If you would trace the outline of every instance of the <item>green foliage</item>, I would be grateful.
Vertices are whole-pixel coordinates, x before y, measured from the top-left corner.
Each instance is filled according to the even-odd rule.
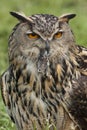
[[[77,15],[77,16],[71,23],[70,21],[71,27],[74,31],[75,36],[76,38],[77,44],[81,44],[82,45],[87,46],[87,32],[86,34],[87,28],[87,0],[8,0],[10,1],[5,0],[1,0],[0,3],[0,74],[1,74],[5,71],[8,66],[8,51],[7,53],[8,39],[9,35],[13,27],[17,22],[17,20],[11,17],[9,13],[11,11],[18,11],[23,12],[27,15],[29,15],[39,13],[46,13],[53,14],[59,16],[64,13],[76,13]],[[0,94],[0,130],[15,130],[15,128],[13,124],[6,113],[6,111]],[[48,126],[46,129],[48,130]]]

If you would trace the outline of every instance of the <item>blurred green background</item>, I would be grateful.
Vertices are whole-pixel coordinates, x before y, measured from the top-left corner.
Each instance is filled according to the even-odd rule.
[[[17,22],[17,20],[11,17],[12,16],[8,13],[11,11],[18,11],[23,12],[27,15],[35,14],[40,13],[46,13],[53,14],[57,16],[60,16],[61,14],[68,13],[76,13],[77,15],[77,17],[70,22],[71,27],[75,35],[76,41],[76,43],[82,45],[87,46],[87,0],[7,0],[1,0],[0,3],[0,74],[1,74],[5,71],[8,66],[8,40],[9,34],[10,34],[13,27]],[[0,94],[0,130],[15,130],[14,124],[11,122],[7,114]]]

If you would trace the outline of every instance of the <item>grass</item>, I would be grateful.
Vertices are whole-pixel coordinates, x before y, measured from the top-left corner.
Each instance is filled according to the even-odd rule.
[[[8,51],[7,53],[8,39],[9,35],[13,27],[17,22],[17,20],[11,17],[9,14],[10,11],[21,11],[28,15],[39,13],[46,13],[53,14],[58,16],[64,13],[76,13],[77,15],[77,17],[70,22],[70,24],[74,32],[76,38],[77,44],[78,44],[82,45],[87,46],[87,10],[87,0],[59,0],[61,1],[55,0],[19,0],[13,0],[5,1],[7,0],[3,0],[1,1],[0,2],[0,74],[1,74],[5,71],[8,66]],[[15,130],[14,124],[11,122],[7,114],[2,100],[1,95],[0,96],[0,130]]]

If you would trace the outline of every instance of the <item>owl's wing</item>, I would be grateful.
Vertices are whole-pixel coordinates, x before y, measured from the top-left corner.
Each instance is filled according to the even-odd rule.
[[[78,51],[77,56],[78,54],[79,58],[77,58],[77,61],[79,65],[78,71],[79,70],[81,74],[78,79],[73,79],[72,84],[72,88],[69,88],[71,89],[67,91],[65,95],[65,100],[67,108],[72,116],[73,116],[76,121],[80,126],[82,130],[87,130],[87,48],[86,48],[82,46],[77,46],[77,53]]]
[[[14,120],[12,116],[11,108],[10,97],[10,92],[12,85],[12,83],[11,83],[13,80],[13,76],[11,74],[11,70],[9,66],[9,69],[2,74],[4,75],[2,75],[0,80],[1,92],[4,103],[6,107],[7,111],[13,122],[14,122]],[[14,83],[15,83],[15,82],[14,81]],[[14,84],[13,83],[13,85],[14,85]]]
[[[72,87],[72,88],[69,92],[68,98],[66,98],[67,106],[68,109],[71,114],[78,123],[82,129],[83,130],[87,130],[87,76],[83,75],[82,76],[77,79],[78,80],[73,80]]]

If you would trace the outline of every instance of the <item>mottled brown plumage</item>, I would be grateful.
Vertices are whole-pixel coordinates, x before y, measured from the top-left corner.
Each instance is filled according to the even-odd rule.
[[[14,12],[10,13],[21,21],[15,27],[9,38],[9,43],[8,47],[9,53],[9,67],[4,73],[1,78],[1,89],[3,100],[7,109],[8,113],[12,120],[16,125],[18,130],[32,130],[35,128],[38,130],[42,130],[46,128],[47,125],[49,125],[49,130],[53,130],[55,125],[57,130],[86,130],[87,126],[87,67],[87,48],[76,45],[74,37],[72,31],[69,26],[69,20],[75,16],[75,14],[69,14],[63,15],[59,18],[55,16],[46,14],[40,14],[34,15],[27,17],[23,14],[18,13]]]

